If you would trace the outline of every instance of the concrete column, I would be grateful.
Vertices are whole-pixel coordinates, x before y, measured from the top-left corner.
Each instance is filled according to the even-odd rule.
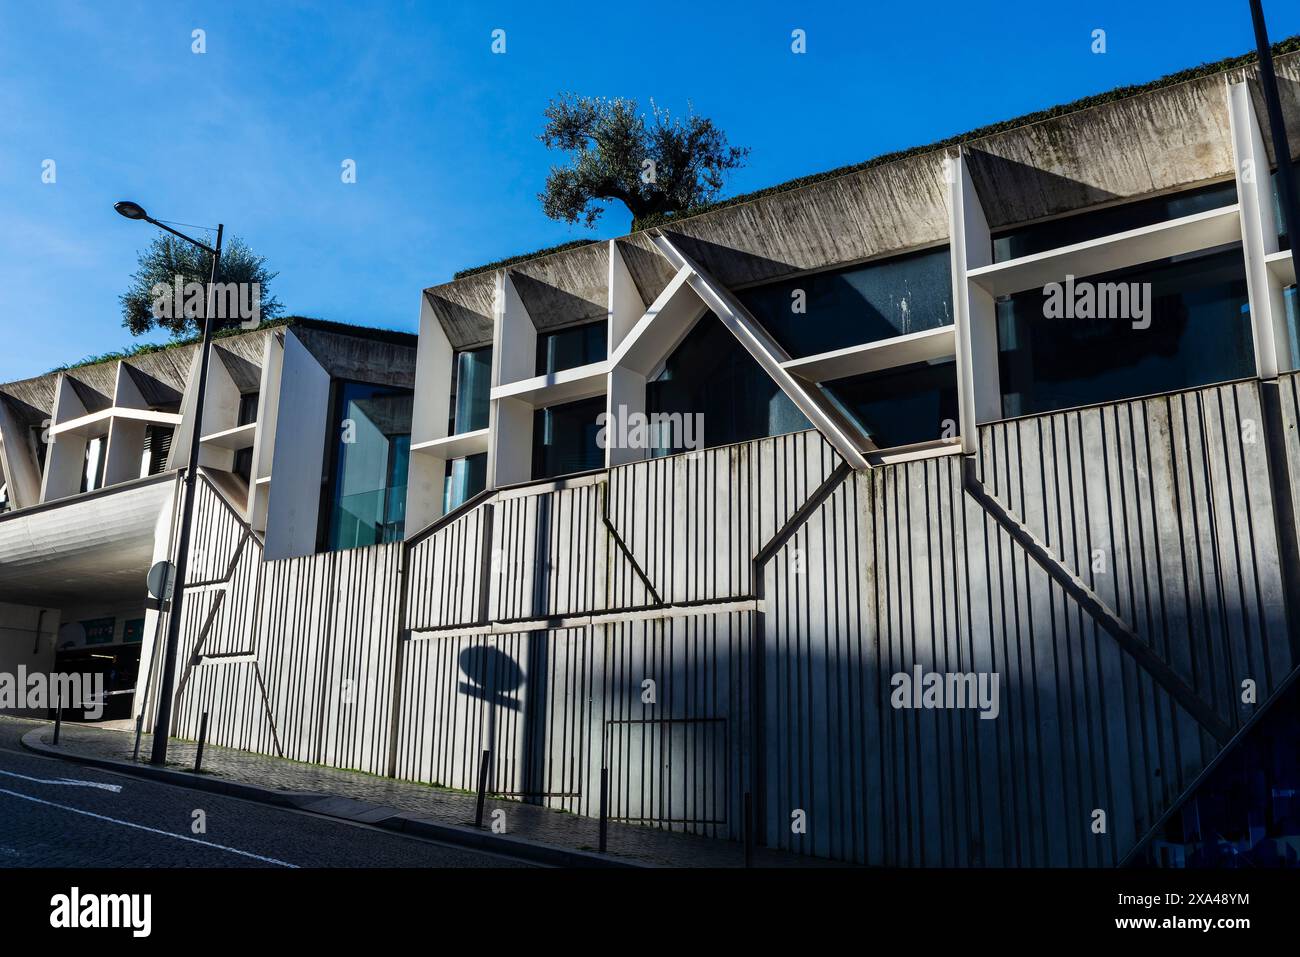
[[[274,450],[281,389],[284,354],[283,338],[273,333],[266,336],[259,385],[259,400],[249,492],[246,511],[251,525],[255,530],[264,532],[266,528],[271,479],[273,474]]]
[[[956,361],[960,426],[963,453],[974,454],[978,445],[977,424],[1001,419],[1001,406],[995,300],[992,295],[968,279],[969,271],[992,263],[992,246],[989,225],[970,175],[964,151],[960,152],[948,162],[951,268],[956,340]]]
[[[69,433],[58,437],[50,431],[46,454],[46,460],[41,492],[41,501],[45,502],[76,494],[80,489],[87,442],[86,437]],[[67,375],[60,373],[56,387],[56,397],[51,418],[51,430],[60,423],[84,416],[87,411]]]
[[[144,421],[114,417],[109,424],[104,484],[108,486],[140,478],[145,435],[147,425]],[[145,410],[148,406],[126,362],[119,361],[116,372],[113,402],[113,408]]]
[[[494,328],[492,388],[534,377],[537,341],[536,329],[507,271],[497,272],[494,311]],[[488,488],[496,488],[531,480],[533,405],[515,398],[502,398],[491,401],[487,480]]]
[[[1274,216],[1271,169],[1247,82],[1229,84],[1227,91],[1242,238],[1257,375],[1263,379],[1275,379],[1281,369],[1291,367],[1290,335],[1287,329],[1283,282],[1268,268],[1267,257],[1279,251],[1278,226]]]
[[[647,308],[632,278],[615,239],[609,242],[608,315],[608,356],[613,357],[618,348],[645,314]],[[607,429],[613,433],[618,416],[646,412],[646,376],[630,369],[618,367],[611,361],[607,379]],[[606,468],[644,459],[648,450],[622,448],[618,442],[607,441],[605,452]]]
[[[422,293],[417,354],[411,442],[413,448],[408,471],[406,524],[405,532],[408,537],[424,528],[442,515],[447,458],[418,450],[417,445],[447,437],[451,412],[451,384],[454,373],[455,351],[426,297]]]
[[[290,329],[285,332],[283,364],[273,456],[275,465],[268,506],[264,557],[268,560],[312,554],[316,549],[318,520],[322,489],[323,458],[330,413],[330,376]]]

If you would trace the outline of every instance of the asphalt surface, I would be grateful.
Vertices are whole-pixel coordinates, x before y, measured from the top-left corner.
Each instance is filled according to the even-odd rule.
[[[24,751],[19,738],[37,723],[8,719],[0,721],[0,867],[229,867],[296,868],[383,867],[466,868],[528,867],[528,863],[300,812],[86,767]],[[196,833],[195,823],[201,819],[205,830]]]

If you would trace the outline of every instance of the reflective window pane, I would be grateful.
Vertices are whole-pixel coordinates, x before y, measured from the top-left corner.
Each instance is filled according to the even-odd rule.
[[[488,427],[490,400],[492,356],[492,347],[457,352],[455,363],[455,376],[452,430],[453,434],[475,431]]]
[[[1015,228],[995,234],[993,238],[993,261],[999,262],[1078,243],[1230,205],[1237,201],[1235,182],[1229,182],[1109,207]]]
[[[1049,318],[1045,313],[1049,296],[1037,288],[1000,300],[997,308],[1003,414],[1010,417],[1160,393],[1246,377],[1255,372],[1244,268],[1239,246],[1225,250],[1167,260],[1113,273],[1074,280],[1075,290],[1104,283],[1151,284],[1139,292],[1149,303],[1149,318]],[[1148,328],[1134,328],[1134,322],[1149,322]]]
[[[601,361],[607,357],[607,320],[600,321],[569,328],[554,332],[539,333],[537,338],[536,375],[540,376]]]
[[[536,480],[602,468],[604,464],[604,451],[597,442],[598,425],[597,418],[607,409],[604,395],[594,398],[552,406],[534,411],[532,479]]]
[[[703,447],[714,447],[811,428],[811,424],[718,318],[711,313],[704,315],[667,360],[661,373],[646,385],[646,410],[649,415],[703,415]],[[651,455],[668,455],[682,449],[660,447],[652,450]]]
[[[344,383],[337,387],[336,413],[332,425],[329,481],[326,490],[326,550],[338,550],[400,540],[404,530],[407,469],[409,464],[412,399],[411,390],[357,383]]]
[[[821,386],[848,415],[862,427],[878,448],[887,448],[958,436],[957,420],[958,414],[955,362],[949,359],[934,364],[922,363],[827,382]]]
[[[793,357],[797,358],[952,324],[950,262],[947,246],[939,249],[829,272],[807,275],[738,292],[738,297],[766,330]]]
[[[450,461],[446,465],[446,478],[444,487],[443,514],[448,513],[476,495],[486,487],[487,453],[481,453]]]

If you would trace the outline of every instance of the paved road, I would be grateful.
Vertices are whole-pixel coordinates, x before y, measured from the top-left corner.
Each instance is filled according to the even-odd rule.
[[[0,867],[524,867],[522,862],[206,792],[163,784],[39,756],[23,750],[19,738],[36,723],[0,720]],[[207,832],[194,833],[195,810],[203,811]]]

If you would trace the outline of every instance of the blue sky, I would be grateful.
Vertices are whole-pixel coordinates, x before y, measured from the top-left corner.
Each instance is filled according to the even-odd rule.
[[[197,224],[224,223],[280,271],[272,289],[292,314],[415,331],[421,288],[449,279],[455,270],[572,239],[621,235],[629,225],[627,212],[612,208],[594,232],[547,220],[536,198],[553,158],[536,139],[546,101],[560,91],[635,98],[712,117],[752,156],[726,188],[731,195],[877,155],[1254,48],[1246,0],[917,3],[818,4],[753,0],[743,3],[508,3],[86,2],[0,2],[0,382],[38,374],[66,362],[130,345],[117,301],[153,228],[114,215],[113,200],[135,198],[159,218]],[[1300,32],[1300,4],[1265,0],[1273,40]],[[789,52],[793,28],[807,31],[807,54]],[[1090,33],[1098,27],[1107,33],[1107,53],[1092,54]],[[495,28],[506,29],[506,55],[489,50]],[[357,183],[341,183],[343,160],[357,161]],[[206,30],[206,54],[190,52],[195,28]],[[45,159],[56,161],[56,183],[41,183]]]

